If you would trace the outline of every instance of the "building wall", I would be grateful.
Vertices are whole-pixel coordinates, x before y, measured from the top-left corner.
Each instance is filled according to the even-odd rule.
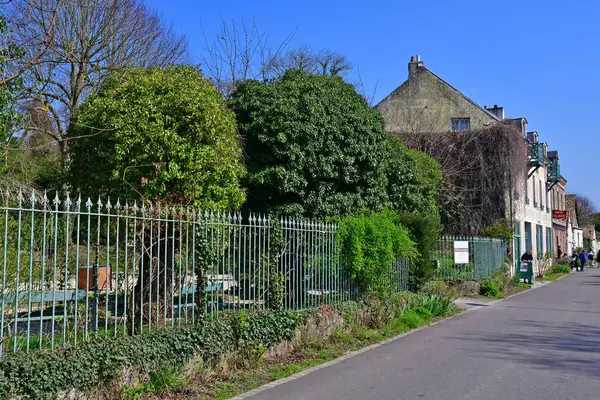
[[[555,220],[553,222],[554,244],[554,251],[556,255],[557,253],[558,246],[560,246],[562,251],[570,255],[568,251],[567,238],[568,233],[566,221]],[[552,204],[552,210],[558,210],[562,211],[566,210],[565,197],[565,186],[566,182],[563,177],[561,181],[554,185],[551,190]]]
[[[555,253],[555,236],[552,227],[552,196],[547,192],[546,180],[547,172],[545,167],[541,167],[527,180],[526,191],[525,193],[525,179],[521,182],[518,199],[516,203],[514,220],[521,234],[519,239],[519,243],[522,254],[531,249],[534,259],[534,272],[539,271],[539,264],[547,253],[553,257]],[[529,232],[526,226],[530,227]]]
[[[426,68],[422,62],[410,62],[409,67],[409,79],[379,103],[376,107],[383,117],[386,125],[386,130],[391,133],[404,132],[441,132],[450,131],[452,127],[451,122],[453,118],[469,118],[471,129],[475,129],[498,122],[496,118],[490,113],[475,104],[454,88]]]

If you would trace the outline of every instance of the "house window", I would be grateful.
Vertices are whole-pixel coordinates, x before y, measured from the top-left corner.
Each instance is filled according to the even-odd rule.
[[[543,231],[543,227],[540,225],[536,225],[536,234],[537,254],[537,259],[539,260],[543,259],[544,255],[544,248]]]
[[[543,211],[544,208],[543,199],[543,183],[540,179],[539,187],[540,199],[540,207]]]
[[[468,118],[453,118],[451,121],[452,127],[452,131],[454,132],[458,131],[469,130],[470,128],[470,119]]]
[[[536,188],[536,177],[533,177],[533,191],[532,189],[533,195],[533,199],[534,207],[537,207],[538,203],[537,205]]]

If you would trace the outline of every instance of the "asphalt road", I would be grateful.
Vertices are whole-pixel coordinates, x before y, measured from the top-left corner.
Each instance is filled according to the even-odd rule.
[[[497,400],[515,400],[534,399],[555,400],[600,399],[600,269],[594,268],[572,274],[558,281],[503,301],[481,307],[431,327],[255,395],[250,399],[273,400],[398,400],[402,399],[431,400]]]

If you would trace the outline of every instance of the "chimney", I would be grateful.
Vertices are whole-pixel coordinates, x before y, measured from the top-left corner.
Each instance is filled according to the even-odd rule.
[[[504,113],[504,108],[502,107],[498,107],[498,105],[494,105],[494,107],[493,108],[485,106],[484,107],[486,110],[495,116],[499,119],[502,120],[505,118]]]
[[[423,67],[423,63],[420,58],[420,54],[415,56],[411,56],[411,59],[408,65],[409,74],[409,78],[410,78],[415,75],[418,70],[418,68]]]

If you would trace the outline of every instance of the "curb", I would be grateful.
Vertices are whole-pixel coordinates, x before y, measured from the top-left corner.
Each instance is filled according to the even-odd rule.
[[[421,327],[401,334],[372,345],[353,351],[334,359],[281,379],[265,384],[259,387],[231,398],[229,400],[242,400],[256,395],[270,389],[306,376],[314,372],[336,364],[363,353],[426,329],[436,325],[450,320],[454,318],[479,309],[484,309],[487,307],[474,307],[463,311],[449,317],[442,319]],[[567,274],[553,281],[548,281],[539,285],[504,298],[492,301],[486,305],[488,306],[515,297],[522,294],[527,293],[562,279],[571,274]]]

